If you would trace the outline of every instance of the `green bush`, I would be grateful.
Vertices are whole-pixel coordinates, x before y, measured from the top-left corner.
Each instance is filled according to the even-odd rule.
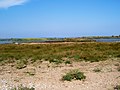
[[[65,81],[66,80],[67,81],[71,81],[72,79],[77,80],[81,80],[86,78],[86,77],[83,72],[81,72],[77,69],[73,70],[72,70],[62,77],[62,80]]]

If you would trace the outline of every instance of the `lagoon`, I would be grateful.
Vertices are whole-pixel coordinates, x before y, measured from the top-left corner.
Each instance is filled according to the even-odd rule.
[[[14,42],[11,41],[5,40],[7,41],[0,41],[0,44],[10,44]]]
[[[97,41],[95,42],[120,42],[120,38],[111,38],[107,39],[93,39]]]
[[[7,40],[0,40],[0,44],[12,44],[13,42],[24,43],[32,43],[30,42],[36,43],[47,42],[43,40],[42,41],[40,40],[36,40],[22,41],[15,41],[9,40],[5,39]],[[120,38],[108,38],[110,39],[106,38],[108,39],[104,38],[99,38],[101,39],[92,39],[95,40],[97,42],[120,42]],[[47,41],[49,41],[48,39]],[[55,41],[55,40],[54,39],[54,41]]]

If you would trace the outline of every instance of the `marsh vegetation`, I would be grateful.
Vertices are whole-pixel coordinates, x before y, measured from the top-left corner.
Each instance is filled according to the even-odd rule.
[[[62,44],[45,44],[29,45],[30,44],[22,45],[8,44],[4,45],[0,45],[0,64],[3,65],[9,63],[15,63],[16,67],[16,68],[20,69],[26,67],[28,63],[33,63],[37,61],[49,61],[50,63],[53,62],[57,64],[63,63],[63,62],[67,64],[72,62],[75,61],[84,61],[97,62],[103,60],[101,61],[111,58],[119,58],[120,56],[120,43],[99,43],[93,42],[91,43],[80,43]]]

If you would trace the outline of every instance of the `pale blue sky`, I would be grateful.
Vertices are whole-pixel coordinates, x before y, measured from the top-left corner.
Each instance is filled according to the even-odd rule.
[[[120,33],[120,0],[0,0],[0,38],[28,38],[51,37],[72,37],[89,36],[93,36],[106,35],[104,36],[111,35],[119,35]]]

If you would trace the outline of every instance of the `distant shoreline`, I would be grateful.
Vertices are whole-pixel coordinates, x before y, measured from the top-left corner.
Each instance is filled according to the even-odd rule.
[[[0,44],[41,44],[56,43],[66,43],[81,42],[120,42],[120,37],[119,36],[116,36],[112,37],[84,37],[70,38],[20,38],[22,39],[18,38],[4,39],[0,39]]]

